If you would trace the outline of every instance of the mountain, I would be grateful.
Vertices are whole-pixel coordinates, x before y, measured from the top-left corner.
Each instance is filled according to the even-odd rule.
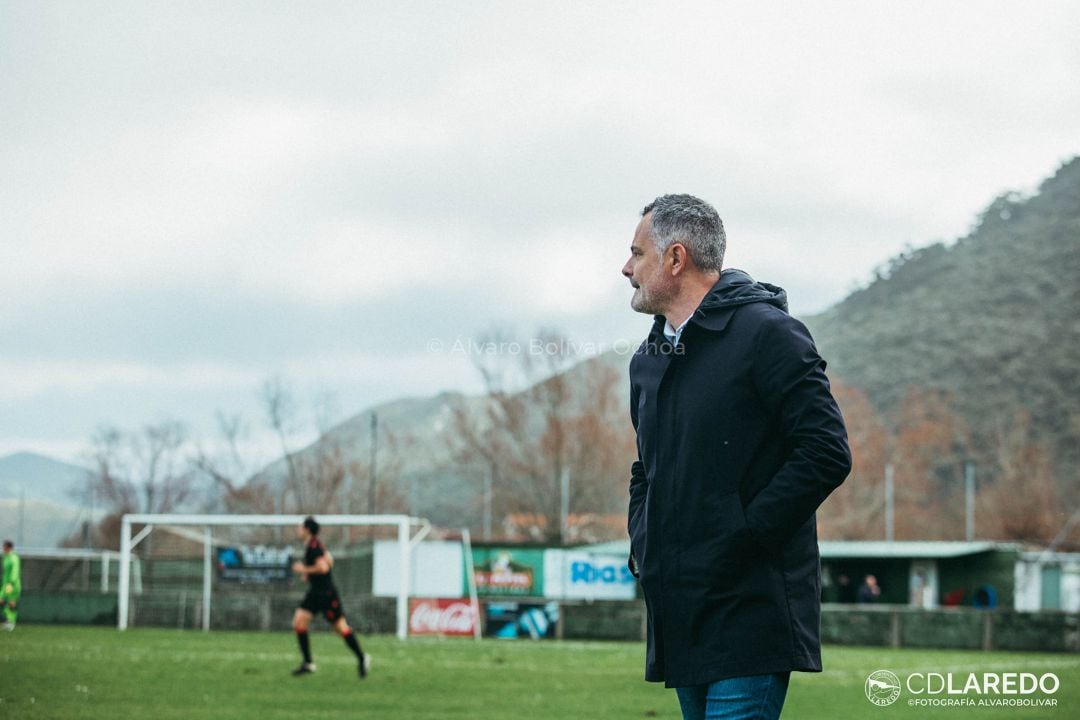
[[[486,398],[449,392],[426,398],[410,398],[389,402],[365,411],[337,425],[312,444],[293,454],[292,460],[299,469],[318,467],[321,458],[335,457],[334,462],[348,467],[353,489],[350,511],[367,513],[372,441],[371,417],[376,416],[376,468],[377,508],[379,512],[404,511],[427,518],[437,525],[453,527],[479,523],[482,511],[480,501],[482,484],[490,471],[480,462],[461,463],[455,452],[461,447],[455,432],[463,418],[474,426],[478,437],[490,431]],[[613,374],[618,378],[625,376],[628,357],[612,352],[575,364],[556,376],[568,389],[564,412],[573,413],[593,402],[601,384],[609,386]],[[253,479],[279,489],[289,473],[286,460],[282,457],[259,472]],[[537,405],[531,405],[526,419],[527,435],[538,438],[543,432],[543,410]],[[629,420],[620,407],[615,413],[619,427],[629,429]],[[509,394],[515,398],[536,390],[536,385]],[[616,391],[621,401],[623,394],[621,384]]]
[[[0,533],[20,546],[49,547],[55,546],[72,532],[85,517],[82,500],[88,469],[34,453],[22,452],[0,457]]]
[[[81,508],[30,498],[29,494],[25,500],[9,499],[0,499],[0,531],[5,539],[11,539],[17,547],[49,548],[58,546],[60,542],[72,534],[89,515]]]
[[[79,506],[85,489],[88,469],[31,452],[21,452],[0,457],[0,499],[19,499],[24,492],[25,497],[48,501],[61,506]]]
[[[275,495],[287,482],[290,461],[300,476],[305,477],[315,468],[325,467],[325,459],[332,457],[334,465],[347,467],[346,485],[349,497],[335,512],[368,513],[373,439],[376,447],[375,472],[378,512],[398,512],[404,504],[412,514],[422,514],[438,523],[456,525],[468,502],[467,478],[450,468],[451,448],[442,438],[456,411],[478,412],[478,400],[458,393],[447,392],[428,398],[406,398],[388,402],[368,409],[335,426],[312,444],[293,453],[288,461],[283,456],[258,472],[251,482],[267,485]],[[432,488],[441,488],[438,498],[429,498]],[[305,479],[299,486],[311,486]],[[373,431],[372,418],[377,422]]]
[[[1064,163],[1030,198],[1009,192],[998,197],[982,213],[969,234],[950,245],[939,243],[902,253],[880,269],[875,280],[820,315],[805,318],[834,377],[863,391],[877,410],[887,418],[894,417],[904,397],[914,389],[946,390],[983,447],[1018,412],[1030,413],[1032,434],[1056,453],[1062,471],[1075,478],[1080,462],[1080,157]]]

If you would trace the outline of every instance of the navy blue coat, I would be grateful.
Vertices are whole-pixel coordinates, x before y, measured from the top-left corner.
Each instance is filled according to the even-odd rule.
[[[784,290],[754,281],[744,272],[726,269],[685,326],[678,347],[672,348],[663,334],[665,318],[657,316],[650,334],[630,362],[631,418],[637,434],[638,459],[632,465],[628,524],[631,541],[631,567],[638,573],[648,612],[646,679],[679,688],[731,677],[796,670],[820,671],[820,575],[815,516],[816,507],[849,475],[851,459],[843,419],[831,393],[824,363],[804,325],[788,315]]]

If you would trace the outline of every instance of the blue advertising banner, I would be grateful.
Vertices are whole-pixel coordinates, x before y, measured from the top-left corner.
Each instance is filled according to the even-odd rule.
[[[216,552],[220,579],[224,581],[262,584],[285,581],[291,579],[291,553],[289,548],[269,548],[264,546],[242,547],[219,547]]]
[[[541,605],[511,602],[488,602],[486,609],[486,636],[491,637],[509,639],[523,638],[538,639],[554,638],[559,616],[558,604],[553,602]]]

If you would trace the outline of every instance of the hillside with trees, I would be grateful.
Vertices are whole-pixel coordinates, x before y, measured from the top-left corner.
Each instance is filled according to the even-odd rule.
[[[898,538],[935,537],[954,539],[963,534],[962,465],[972,461],[978,472],[978,537],[1049,542],[1067,522],[1080,494],[1080,158],[1066,163],[1029,198],[1012,192],[1001,195],[982,213],[969,234],[950,245],[939,243],[905,252],[881,267],[873,281],[821,315],[806,319],[838,385],[856,447],[856,475],[824,515],[825,535],[881,537],[881,469],[889,462],[896,468]]]

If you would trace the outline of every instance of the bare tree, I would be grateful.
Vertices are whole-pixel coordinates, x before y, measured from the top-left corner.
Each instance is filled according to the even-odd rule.
[[[887,450],[890,435],[865,394],[856,388],[833,381],[834,396],[843,413],[848,431],[853,460],[853,466],[849,478],[833,492],[818,512],[819,531],[823,539],[881,539],[885,533],[885,502],[884,471],[888,461]]]
[[[196,468],[214,482],[223,509],[230,513],[273,513],[276,507],[271,488],[264,478],[256,477],[255,470],[261,463],[250,458],[251,453],[242,448],[242,444],[248,433],[247,425],[240,415],[227,415],[219,411],[217,417],[219,439],[216,452],[210,452],[200,443],[193,461]],[[215,502],[208,509],[212,511],[221,509]]]
[[[260,394],[265,414],[265,421],[282,454],[280,466],[251,459],[251,451],[241,447],[248,433],[246,424],[240,416],[217,413],[219,439],[212,452],[200,444],[194,459],[195,467],[214,481],[225,509],[230,512],[276,513],[319,513],[333,507],[338,512],[347,507],[351,465],[338,437],[331,432],[338,409],[336,399],[329,391],[318,394],[314,400],[313,415],[319,440],[308,448],[300,449],[300,437],[305,428],[294,393],[282,378],[274,377],[264,383]]]
[[[624,512],[625,477],[634,443],[618,388],[619,374],[596,359],[574,366],[573,344],[553,330],[543,330],[528,344],[509,340],[506,332],[496,332],[473,345],[482,351],[472,359],[487,389],[479,416],[465,406],[454,409],[445,436],[458,462],[474,469],[486,486],[479,495],[484,507],[484,532],[489,530],[492,515],[513,515],[529,526],[522,529],[532,538],[554,542],[571,540],[571,520],[580,516]]]
[[[568,464],[572,469],[571,508],[579,515],[617,516],[618,520],[614,525],[616,536],[621,538],[625,535],[626,490],[630,463],[636,454],[635,438],[626,405],[627,392],[623,382],[624,375],[606,362],[596,359],[579,367],[584,381],[585,405],[568,421],[569,441]],[[600,522],[597,528],[586,531],[590,536],[573,539],[596,540],[611,539],[611,522]]]
[[[265,382],[262,389],[262,399],[268,423],[278,440],[287,472],[286,479],[276,494],[275,501],[275,513],[285,513],[286,499],[289,493],[298,494],[302,492],[300,475],[291,446],[291,438],[295,428],[296,404],[291,390],[280,377],[273,377]]]
[[[910,388],[902,404],[896,429],[889,450],[889,457],[895,468],[895,539],[940,540],[964,539],[963,467],[972,456],[972,441],[970,428],[956,409],[954,398],[946,391],[924,388]]]
[[[1032,417],[1027,411],[1019,411],[1006,422],[1000,423],[994,438],[995,472],[979,493],[979,520],[985,529],[985,533],[996,539],[1021,541],[1042,544],[1049,543],[1068,519],[1067,505],[1061,504],[1054,480],[1054,457],[1052,449],[1034,438]]]
[[[114,427],[102,427],[91,440],[91,457],[94,464],[93,493],[106,504],[108,515],[99,528],[100,542],[116,547],[119,541],[119,519],[127,513],[166,513],[175,511],[191,498],[194,487],[194,475],[188,459],[188,436],[183,424],[173,421],[167,421],[145,427],[141,431],[125,432]]]
[[[302,431],[304,425],[299,416],[299,405],[291,388],[278,376],[265,382],[262,392],[262,398],[268,424],[278,441],[285,469],[285,477],[275,497],[276,512],[323,513],[326,508],[343,505],[350,470],[339,440],[329,432],[336,409],[336,401],[331,394],[324,391],[316,399],[314,416],[320,441],[305,450],[297,450],[295,437]]]

